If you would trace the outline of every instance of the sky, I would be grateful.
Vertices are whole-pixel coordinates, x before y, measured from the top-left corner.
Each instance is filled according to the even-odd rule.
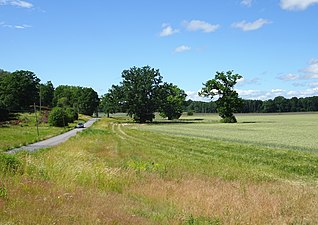
[[[190,99],[201,100],[197,93],[206,81],[214,78],[216,71],[233,71],[243,76],[235,87],[241,98],[266,100],[281,96],[288,98],[313,96],[318,95],[318,0],[146,0],[54,0],[0,0],[0,69],[12,72],[18,70],[29,70],[35,73],[43,84],[50,80],[55,87],[62,85],[72,85],[86,87],[91,87],[101,95],[105,94],[113,84],[120,84],[122,71],[135,66],[140,67],[148,65],[159,70],[165,82],[173,83],[185,91]]]

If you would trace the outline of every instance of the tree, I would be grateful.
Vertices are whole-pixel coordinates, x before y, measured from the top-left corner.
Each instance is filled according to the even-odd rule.
[[[43,106],[52,107],[53,105],[54,91],[54,87],[51,81],[49,81],[45,84],[40,84],[40,91],[39,89],[41,99],[41,103]]]
[[[207,81],[202,89],[199,93],[200,96],[209,97],[213,98],[214,96],[218,95],[219,98],[216,102],[217,106],[217,110],[219,114],[222,119],[221,121],[227,123],[236,123],[237,121],[234,115],[235,111],[236,113],[242,105],[242,99],[238,98],[238,93],[234,90],[234,86],[237,82],[238,79],[242,78],[242,76],[238,74],[234,74],[232,70],[227,72],[216,72],[215,78]]]
[[[54,96],[53,100],[54,106],[65,107],[70,107],[76,109],[77,111],[78,112],[83,114],[92,116],[95,111],[96,113],[99,102],[98,93],[91,88],[85,88],[77,86],[60,85],[56,88],[54,92]]]
[[[184,104],[186,96],[187,96],[184,91],[179,88],[176,85],[165,83],[160,87],[160,97],[161,101],[159,109],[160,115],[163,117],[168,117],[168,120],[177,119],[182,115],[183,109]]]
[[[39,93],[38,89],[40,80],[33,72],[20,70],[15,72],[6,74],[1,76],[0,83],[0,100],[5,106],[9,110],[20,110],[29,109],[30,105],[38,101],[39,97],[38,93]]]
[[[81,87],[77,105],[78,103],[79,112],[85,115],[87,115],[92,116],[94,112],[97,112],[97,110],[99,103],[98,93],[91,88],[82,88]]]
[[[148,121],[152,121],[154,117],[154,113],[158,108],[159,98],[158,94],[159,86],[162,81],[162,77],[160,74],[159,70],[156,70],[148,66],[144,66],[146,67],[138,68],[134,67],[123,71],[122,74],[123,81],[121,83],[123,89],[124,97],[123,96],[124,101],[123,103],[124,109],[129,115],[133,117],[135,121],[142,123]]]
[[[9,119],[9,113],[4,104],[0,101],[0,121],[5,121]]]
[[[108,93],[106,93],[103,97],[102,95],[100,106],[101,110],[106,113],[109,118],[109,114],[112,113],[123,112],[123,100],[124,95],[122,86],[116,85],[112,85],[111,89],[109,89]]]

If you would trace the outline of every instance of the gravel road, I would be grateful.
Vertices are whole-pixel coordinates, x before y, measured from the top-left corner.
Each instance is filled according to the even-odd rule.
[[[25,150],[31,152],[33,152],[37,150],[54,146],[66,141],[67,140],[71,137],[76,135],[77,132],[80,132],[85,129],[91,126],[94,122],[98,120],[97,118],[93,118],[91,119],[85,123],[85,128],[76,128],[60,135],[38,142],[25,146],[19,147],[21,148],[16,148],[8,151],[5,153],[12,154],[13,154],[17,152]]]

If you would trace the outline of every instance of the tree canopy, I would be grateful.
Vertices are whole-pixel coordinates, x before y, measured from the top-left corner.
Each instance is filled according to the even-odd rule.
[[[234,74],[233,71],[228,71],[226,72],[216,72],[215,78],[207,81],[204,85],[202,89],[199,93],[200,96],[210,97],[212,98],[217,95],[218,99],[216,102],[217,106],[217,110],[219,114],[222,119],[222,122],[229,123],[234,123],[238,121],[236,119],[233,113],[238,111],[242,105],[242,100],[238,97],[238,93],[234,90],[234,86],[237,82],[238,79],[242,78],[242,76],[238,74]]]
[[[182,115],[184,103],[187,96],[183,90],[172,84],[164,83],[160,88],[160,94],[159,92],[160,97],[160,101],[161,103],[159,107],[159,111],[161,116],[166,118],[167,116],[168,120],[177,119]]]
[[[69,107],[73,108],[78,112],[83,114],[92,116],[94,112],[96,112],[98,108],[99,102],[98,93],[91,88],[89,88],[76,86],[60,85],[55,89],[54,93],[53,104],[54,106],[63,107]]]
[[[156,111],[160,111],[162,115],[168,117],[168,119],[179,118],[182,112],[183,101],[185,100],[185,93],[175,85],[166,83],[162,84],[162,77],[159,71],[148,66],[146,66],[139,68],[133,67],[128,70],[123,70],[122,75],[123,81],[118,85],[113,85],[109,92],[102,97],[102,106],[106,113],[116,112],[121,110],[134,118],[135,121],[141,123],[150,122],[154,119]]]
[[[0,100],[5,107],[9,110],[22,110],[29,109],[30,105],[32,105],[37,102],[38,102],[39,98],[39,88],[40,80],[33,72],[29,71],[20,70],[12,73],[2,73],[0,80]]]

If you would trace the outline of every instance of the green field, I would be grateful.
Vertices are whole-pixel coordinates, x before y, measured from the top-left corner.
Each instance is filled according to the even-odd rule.
[[[239,124],[219,124],[215,115],[182,118],[181,123],[173,123],[161,120],[155,125],[141,125],[119,118],[103,119],[63,144],[34,154],[20,153],[16,156],[0,155],[0,224],[190,224],[318,224],[318,155],[315,147],[302,142],[295,145],[283,140],[279,143],[269,142],[271,136],[268,132],[272,132],[272,138],[287,138],[288,136],[275,131],[275,127],[283,131],[282,125],[289,129],[290,134],[297,136],[297,129],[303,129],[304,137],[308,131],[310,135],[316,135],[309,129],[304,129],[307,125],[314,124],[318,114],[299,114],[295,115],[238,115]],[[265,140],[254,134],[257,130],[262,135],[267,135]],[[213,137],[213,129],[223,133]],[[242,130],[245,135],[238,134]]]
[[[40,123],[38,128],[39,130],[39,137],[37,131],[35,114],[24,113],[17,116],[17,120],[12,121],[7,123],[0,124],[0,152],[17,147],[23,146],[32,143],[52,137],[67,131],[72,128],[77,124],[75,123],[69,124],[69,127],[62,128],[50,126],[46,123]],[[87,118],[80,118],[84,120],[87,120]]]
[[[317,131],[318,125],[318,113],[293,113],[288,114],[237,114],[238,123],[234,124],[230,124],[218,123],[219,117],[216,115],[211,114],[204,115],[204,114],[192,117],[183,117],[181,118],[184,123],[179,123],[171,124],[168,126],[164,123],[151,126],[139,126],[138,129],[172,135],[196,137],[214,140],[221,140],[225,141],[260,145],[263,146],[275,147],[299,150],[313,151],[318,153],[318,135]]]

